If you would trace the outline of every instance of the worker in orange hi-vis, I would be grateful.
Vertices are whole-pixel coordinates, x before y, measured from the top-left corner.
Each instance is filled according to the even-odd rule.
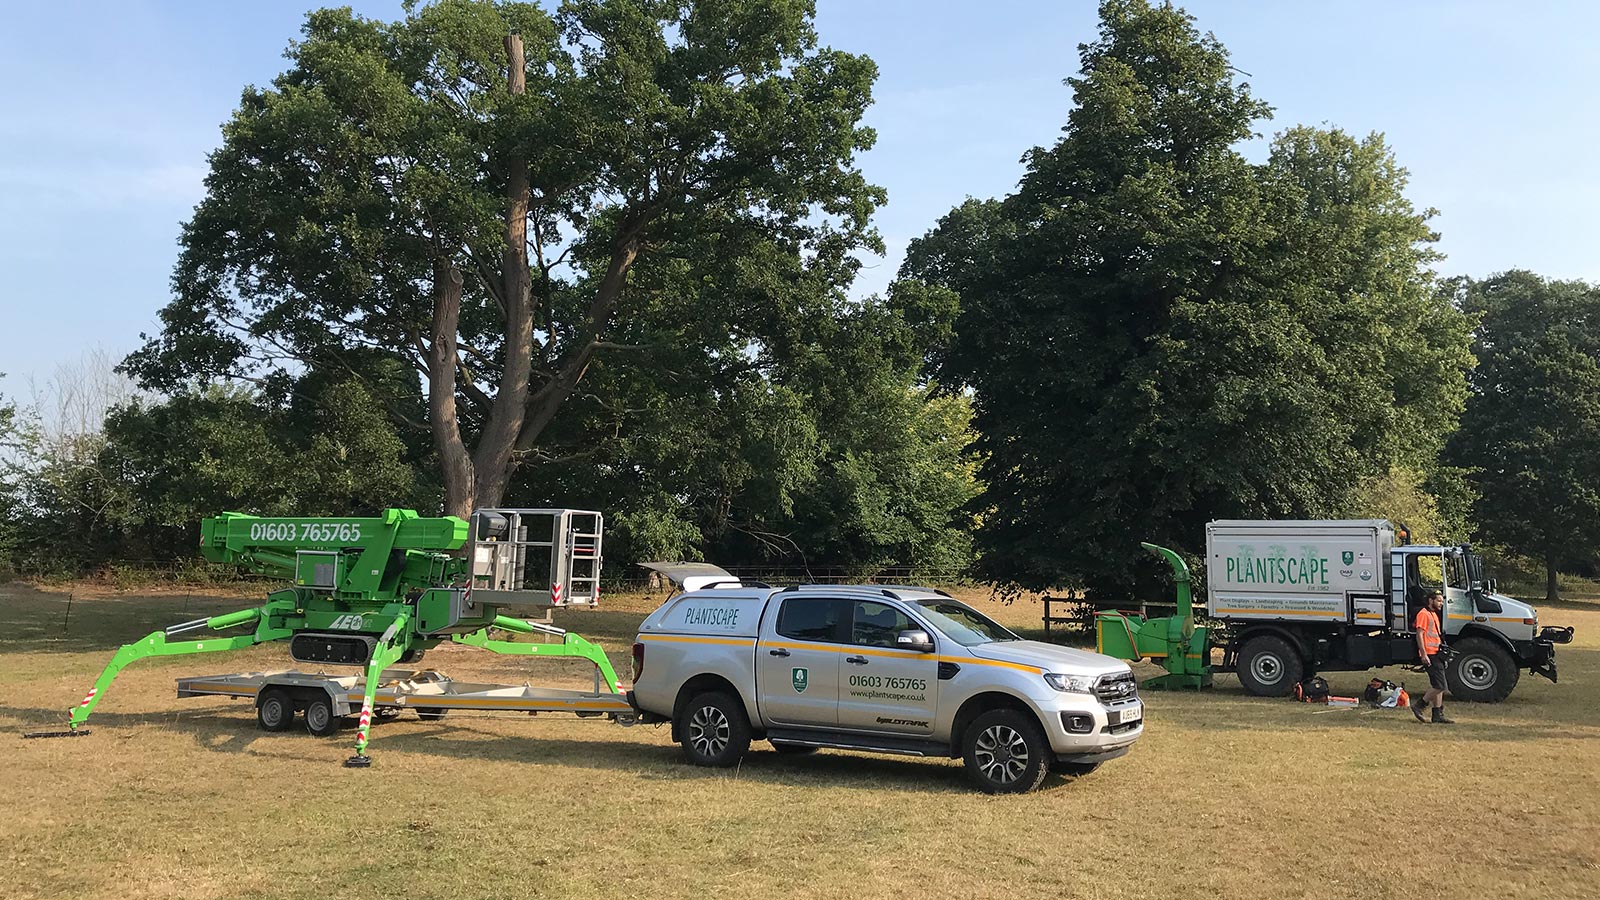
[[[1435,591],[1427,599],[1425,607],[1418,611],[1414,623],[1419,659],[1428,672],[1430,689],[1411,701],[1412,712],[1419,722],[1429,722],[1423,716],[1423,708],[1432,706],[1431,722],[1435,724],[1455,724],[1444,714],[1443,699],[1447,688],[1445,655],[1443,651],[1441,617],[1443,598],[1441,592]]]

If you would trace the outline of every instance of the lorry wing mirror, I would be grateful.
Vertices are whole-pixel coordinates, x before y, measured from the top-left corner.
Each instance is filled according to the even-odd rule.
[[[930,635],[926,631],[918,630],[904,630],[897,633],[896,648],[903,649],[926,653],[936,650]]]

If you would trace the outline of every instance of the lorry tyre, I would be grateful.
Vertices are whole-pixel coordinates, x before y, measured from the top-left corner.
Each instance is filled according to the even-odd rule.
[[[1304,664],[1298,652],[1284,639],[1271,635],[1262,635],[1248,640],[1240,651],[1236,667],[1236,674],[1246,691],[1254,696],[1279,697],[1287,696],[1304,676]]]
[[[1465,637],[1451,644],[1452,653],[1448,658],[1446,674],[1449,694],[1464,701],[1495,703],[1502,701],[1510,695],[1520,678],[1520,672],[1510,654],[1500,645],[1489,639],[1478,637]]]
[[[312,735],[320,737],[332,735],[339,730],[340,720],[334,714],[331,700],[325,696],[311,698],[306,702],[304,714],[307,729]]]
[[[811,754],[817,752],[820,748],[812,746],[775,741],[770,742],[774,750],[780,754],[792,756]]]
[[[751,729],[740,701],[720,691],[700,693],[691,698],[681,711],[680,731],[682,748],[687,761],[698,766],[726,768],[736,765],[748,750],[751,738]]]
[[[963,737],[963,760],[966,771],[973,784],[984,792],[994,794],[1024,793],[1037,789],[1050,771],[1051,748],[1037,722],[1031,714],[1014,709],[1002,708],[983,713],[969,725]]]
[[[259,728],[269,732],[283,732],[292,726],[295,712],[293,700],[287,691],[280,688],[270,688],[262,692],[257,709]]]

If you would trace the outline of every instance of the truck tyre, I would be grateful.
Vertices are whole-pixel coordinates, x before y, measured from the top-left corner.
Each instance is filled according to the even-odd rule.
[[[963,737],[963,760],[966,771],[973,784],[985,793],[996,794],[1024,793],[1037,789],[1049,773],[1052,753],[1044,734],[1032,715],[1018,710],[1002,708],[989,711],[977,717],[968,727]]]
[[[722,692],[715,691],[697,694],[682,708],[680,728],[682,749],[688,762],[700,766],[725,768],[735,766],[748,750],[751,738],[751,729],[740,701]]]
[[[1240,651],[1236,667],[1236,674],[1246,691],[1254,696],[1275,697],[1287,696],[1303,678],[1304,664],[1298,652],[1285,639],[1270,635],[1263,635],[1248,640]]]
[[[319,696],[306,701],[304,713],[307,729],[313,736],[324,737],[334,734],[339,730],[340,720],[334,714],[331,700],[325,696]]]
[[[817,752],[820,748],[812,746],[775,741],[770,742],[774,750],[780,754],[792,756],[805,755],[811,754]]]
[[[1449,694],[1464,701],[1493,703],[1502,701],[1510,695],[1520,678],[1520,672],[1510,654],[1498,643],[1484,637],[1464,637],[1450,646],[1454,652],[1448,657],[1446,674]]]
[[[269,732],[284,732],[292,726],[295,712],[293,700],[287,691],[280,688],[269,688],[262,692],[257,709],[259,728]]]

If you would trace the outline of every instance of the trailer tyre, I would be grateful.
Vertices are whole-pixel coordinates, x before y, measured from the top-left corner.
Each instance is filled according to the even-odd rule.
[[[681,728],[683,753],[688,762],[700,766],[725,768],[735,766],[747,752],[751,738],[751,729],[741,703],[727,694],[713,691],[696,695],[683,707]]]
[[[1263,635],[1248,640],[1240,651],[1236,667],[1236,674],[1246,691],[1254,696],[1277,697],[1287,696],[1304,676],[1304,663],[1299,653],[1282,637]]]
[[[416,709],[417,715],[420,720],[430,722],[439,720],[445,717],[448,711],[446,707],[436,709]]]
[[[1504,701],[1511,693],[1520,679],[1520,672],[1510,654],[1500,645],[1489,639],[1478,637],[1464,637],[1450,646],[1453,651],[1447,662],[1447,684],[1451,695],[1465,701],[1494,703]]]
[[[280,688],[270,688],[262,692],[257,708],[258,724],[261,729],[270,732],[284,732],[292,726],[295,712],[293,700],[287,691]]]
[[[977,717],[963,735],[963,757],[964,767],[972,783],[982,791],[992,794],[1026,793],[1035,790],[1043,783],[1051,768],[1051,748],[1034,715],[1014,709],[1002,708],[991,710]]]
[[[313,697],[306,702],[304,713],[307,730],[314,736],[323,737],[335,734],[339,728],[339,717],[335,716],[331,701],[327,696]]]

